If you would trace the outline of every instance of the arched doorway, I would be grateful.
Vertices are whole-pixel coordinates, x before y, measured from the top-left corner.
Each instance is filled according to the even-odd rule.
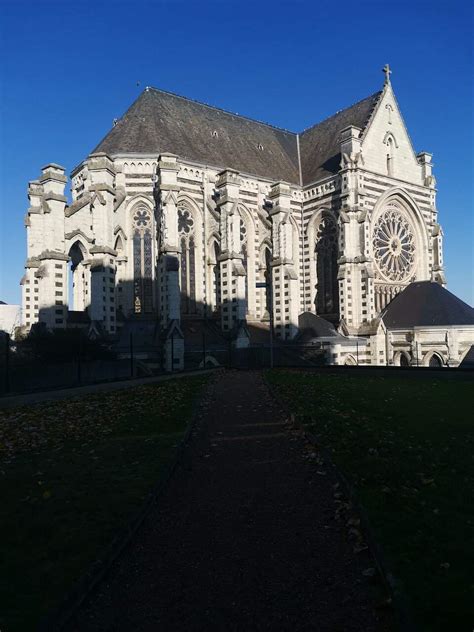
[[[405,353],[401,353],[399,359],[399,366],[403,367],[407,367],[410,366],[410,363],[408,358],[406,354]]]
[[[84,261],[86,257],[86,249],[80,241],[76,241],[71,247],[68,253],[71,261],[70,266],[70,284],[72,287],[70,294],[70,309],[73,311],[85,311],[88,304],[89,284],[88,271],[84,265]]]

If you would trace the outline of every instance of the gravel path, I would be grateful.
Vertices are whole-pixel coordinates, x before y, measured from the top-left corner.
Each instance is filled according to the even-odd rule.
[[[159,505],[146,520],[137,537],[67,629],[71,632],[211,631],[308,630],[329,632],[391,630],[389,612],[375,607],[383,598],[380,587],[362,572],[373,565],[367,552],[354,553],[354,544],[348,536],[347,517],[337,519],[337,510],[342,501],[336,499],[333,476],[301,434],[293,428],[268,391],[260,372],[225,371],[217,375],[204,401],[194,433]]]

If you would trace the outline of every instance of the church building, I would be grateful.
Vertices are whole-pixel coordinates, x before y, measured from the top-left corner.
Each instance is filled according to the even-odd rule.
[[[186,321],[211,320],[236,347],[252,345],[251,326],[268,328],[271,316],[275,338],[279,344],[297,344],[307,323],[330,322],[328,361],[337,364],[356,362],[367,364],[459,364],[474,342],[474,310],[444,289],[442,230],[439,224],[431,154],[414,150],[391,85],[389,67],[385,65],[383,89],[298,134],[148,86],[84,161],[71,172],[72,202],[65,195],[67,180],[64,168],[54,163],[43,167],[40,178],[30,182],[28,192],[26,273],[21,281],[23,324],[27,332],[38,321],[50,329],[70,327],[86,322],[104,337],[117,338],[125,323],[143,319],[158,322],[169,367],[169,338],[173,341],[173,368],[182,368]],[[401,326],[390,309],[409,287],[415,295],[445,306],[440,314],[406,314]]]

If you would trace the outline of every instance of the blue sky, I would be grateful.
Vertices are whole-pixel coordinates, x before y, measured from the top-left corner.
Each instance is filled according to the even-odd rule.
[[[85,158],[146,85],[159,87],[297,132],[380,89],[383,83],[382,66],[388,61],[393,69],[392,82],[416,151],[432,151],[438,185],[439,218],[445,233],[445,262],[449,289],[472,305],[474,301],[473,208],[473,71],[472,62],[473,16],[467,0],[395,2],[341,1],[246,2],[134,1],[46,1],[0,0],[0,79],[0,300],[19,303],[19,285],[26,253],[23,220],[27,207],[27,181],[38,177],[41,167],[51,161],[64,165],[68,171]]]

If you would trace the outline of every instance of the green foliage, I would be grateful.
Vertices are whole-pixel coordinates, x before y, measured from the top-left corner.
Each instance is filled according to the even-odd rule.
[[[203,377],[177,379],[162,383],[87,396],[80,400],[66,400],[9,410],[0,410],[0,503],[1,580],[0,629],[11,632],[35,629],[40,618],[57,605],[73,585],[88,569],[104,549],[137,512],[171,460],[191,418],[193,403],[207,379]]]
[[[374,378],[284,371],[273,371],[267,375],[301,420],[331,452],[334,461],[352,482],[393,571],[408,595],[417,625],[425,631],[467,630],[472,627],[474,548],[474,429],[472,421],[472,382],[419,377],[409,380],[390,376]]]

